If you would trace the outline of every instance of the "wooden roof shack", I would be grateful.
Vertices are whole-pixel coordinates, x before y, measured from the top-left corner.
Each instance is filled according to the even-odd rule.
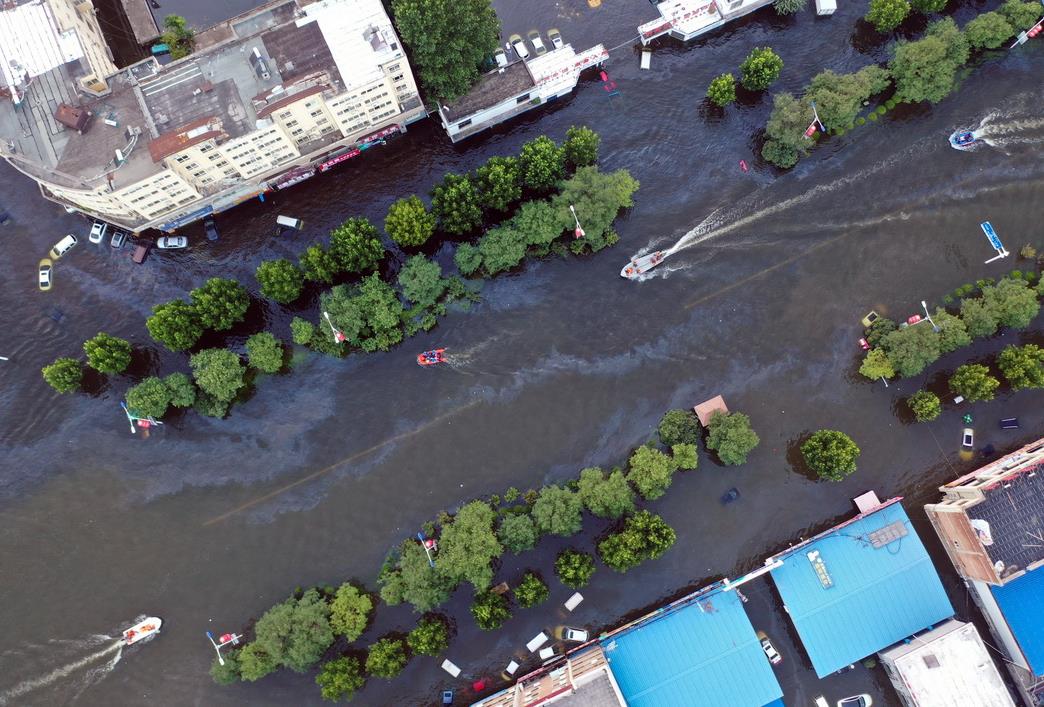
[[[693,409],[701,425],[708,428],[710,419],[713,413],[719,411],[727,415],[729,411],[722,396],[718,395],[697,405]]]

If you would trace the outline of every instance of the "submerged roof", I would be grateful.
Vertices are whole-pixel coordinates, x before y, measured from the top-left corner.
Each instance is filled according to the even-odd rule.
[[[445,105],[443,110],[447,120],[451,122],[462,119],[477,112],[494,106],[509,98],[516,96],[536,86],[531,74],[524,61],[517,61],[499,70],[490,72],[482,76],[467,94]]]
[[[1044,569],[1029,572],[1002,586],[990,586],[991,591],[1031,668],[1036,676],[1044,676],[1044,608]]]
[[[782,691],[739,599],[735,591],[714,590],[685,605],[605,639],[602,644],[614,675],[628,705],[632,707],[734,707],[738,705],[761,707],[782,698]]]
[[[879,650],[951,617],[954,613],[930,558],[897,498],[878,509],[832,529],[774,558],[784,563],[770,572],[817,674],[824,677]]]

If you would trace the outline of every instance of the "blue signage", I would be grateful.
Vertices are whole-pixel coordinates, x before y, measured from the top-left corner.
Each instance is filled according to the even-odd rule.
[[[999,251],[1003,251],[1004,248],[997,234],[989,221],[986,221],[979,224],[993,247]]]
[[[159,230],[170,232],[184,225],[192,222],[212,213],[213,211],[213,206],[208,204],[207,206],[182,216],[160,225]]]

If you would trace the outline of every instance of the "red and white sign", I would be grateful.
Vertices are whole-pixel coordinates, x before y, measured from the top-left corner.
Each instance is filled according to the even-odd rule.
[[[359,149],[353,148],[347,152],[327,160],[317,165],[321,173],[327,171],[334,166],[357,156],[362,153]]]
[[[316,172],[313,168],[300,167],[289,171],[274,185],[276,189],[281,190],[297,184],[306,180],[314,176]]]
[[[359,142],[364,143],[373,142],[392,134],[400,131],[399,125],[394,125],[361,139]]]

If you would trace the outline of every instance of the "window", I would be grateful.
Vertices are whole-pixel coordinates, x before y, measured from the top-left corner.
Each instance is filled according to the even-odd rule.
[[[298,123],[298,122],[295,118],[295,120],[290,120],[285,123],[285,127],[289,129],[294,127],[299,124]]]
[[[468,119],[458,124],[458,129],[462,129],[467,126],[468,126],[472,123],[471,119]]]
[[[528,93],[521,96],[516,99],[516,104],[520,104],[528,101],[530,97],[530,93]]]

